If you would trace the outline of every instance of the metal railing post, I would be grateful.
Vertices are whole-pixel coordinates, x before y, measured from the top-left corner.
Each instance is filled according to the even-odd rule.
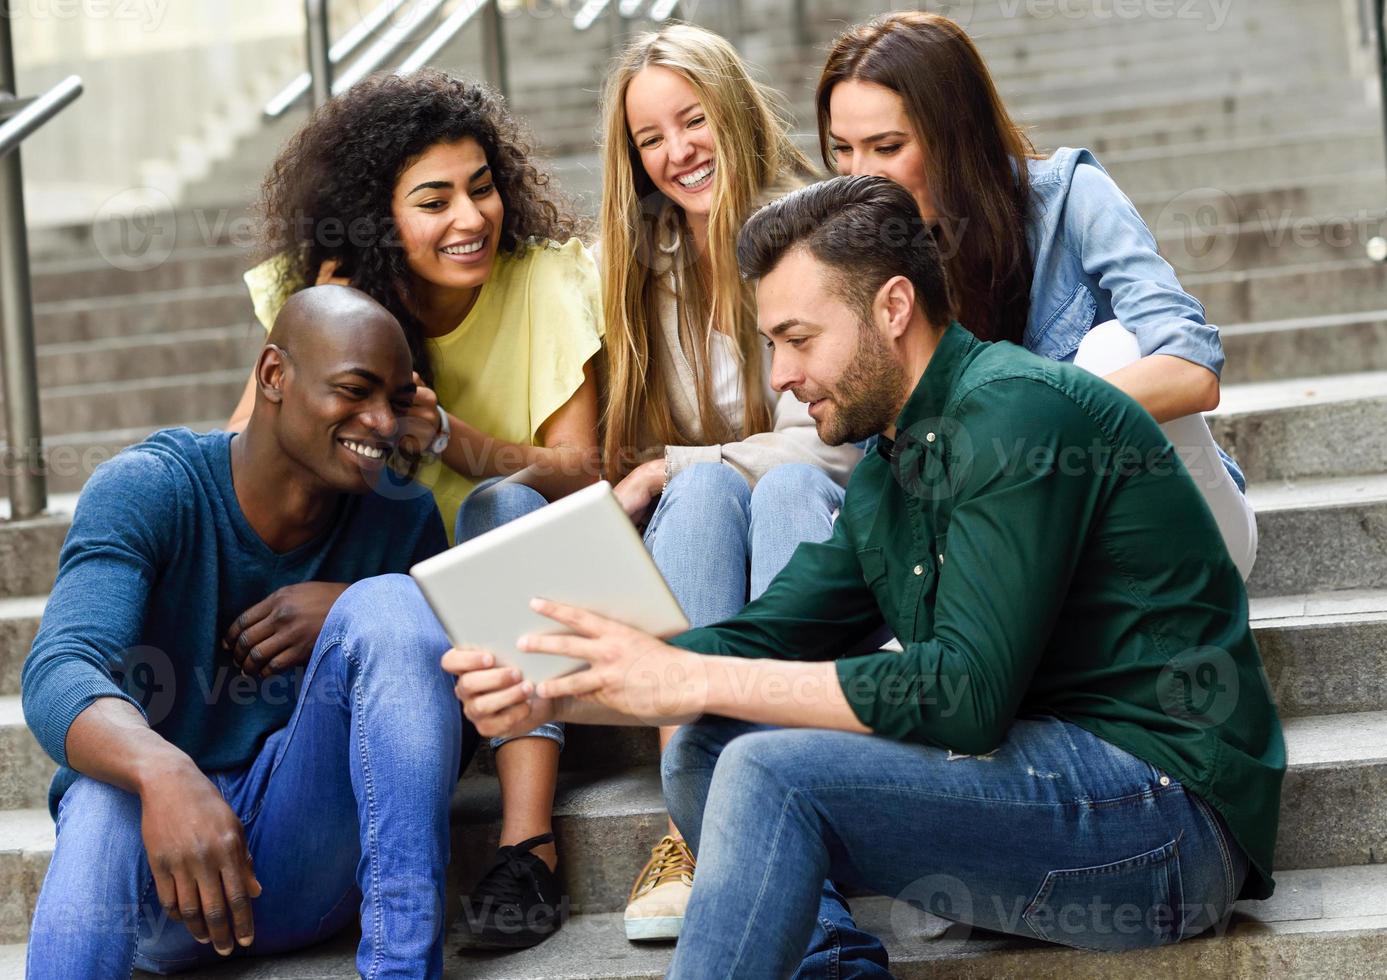
[[[508,98],[508,67],[505,49],[505,42],[503,22],[497,3],[493,0],[485,3],[481,12],[483,73],[488,83],[494,87],[504,97]]]
[[[307,58],[311,80],[310,91],[310,110],[325,104],[331,97],[332,85],[332,62],[330,57],[329,28],[327,10],[328,0],[305,0],[305,13],[307,36]]]
[[[20,153],[17,148],[0,159],[0,358],[3,362],[6,419],[8,486],[12,520],[39,516],[47,508],[47,490],[41,439],[41,425],[27,241]],[[16,81],[11,32],[10,0],[0,0],[0,99],[14,98]]]
[[[1387,31],[1384,27],[1384,16],[1387,11],[1387,0],[1374,0],[1374,19],[1372,27],[1375,40],[1376,62],[1383,117],[1383,133],[1385,144],[1387,144]]]

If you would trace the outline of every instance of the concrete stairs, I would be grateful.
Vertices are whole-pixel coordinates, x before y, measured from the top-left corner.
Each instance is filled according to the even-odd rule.
[[[1222,331],[1227,358],[1222,405],[1208,417],[1219,441],[1244,465],[1259,523],[1261,552],[1249,586],[1253,624],[1286,729],[1290,766],[1283,801],[1275,898],[1241,905],[1224,934],[1125,956],[1084,953],[953,927],[889,896],[854,899],[860,921],[883,936],[902,978],[1184,976],[1349,977],[1387,975],[1387,568],[1387,267],[1364,259],[1366,239],[1381,233],[1387,209],[1380,117],[1355,64],[1350,24],[1337,0],[1234,5],[1216,30],[1206,21],[1024,15],[1055,6],[982,0],[964,5],[1007,98],[1042,146],[1090,145],[1157,234],[1161,249]],[[176,215],[168,260],[143,270],[80,228],[44,236],[35,252],[35,285],[46,442],[55,468],[53,515],[0,526],[0,975],[19,975],[31,909],[55,839],[43,802],[51,766],[24,727],[18,704],[20,666],[41,616],[74,497],[95,464],[156,426],[212,427],[229,414],[262,336],[238,277],[250,260],[215,198],[216,175],[205,184],[209,208]],[[669,947],[628,945],[619,922],[626,892],[665,820],[650,731],[574,727],[564,754],[555,825],[576,917],[550,941],[522,954],[449,956],[448,977],[654,978],[668,968]],[[513,73],[534,83],[516,102],[540,134],[591,129],[600,36],[546,75],[525,66],[582,46],[566,23],[526,23],[512,29]],[[480,874],[498,834],[496,783],[484,754],[460,783],[454,802],[454,900]],[[795,46],[783,2],[745,6],[746,46],[799,88],[789,94],[802,130],[813,129],[804,94],[822,54]],[[200,975],[223,978],[352,977],[354,934],[296,956],[228,964]],[[845,0],[809,0],[813,46],[878,8]],[[592,193],[595,156],[586,145],[555,143],[568,188]],[[568,101],[543,102],[556,85],[570,89]],[[222,186],[245,187],[253,170],[242,161],[243,174]],[[707,3],[698,18],[722,16],[719,4]]]

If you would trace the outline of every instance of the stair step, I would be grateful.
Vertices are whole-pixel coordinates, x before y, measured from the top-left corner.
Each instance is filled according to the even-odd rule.
[[[1250,483],[1310,477],[1347,476],[1380,471],[1387,454],[1387,371],[1222,386],[1221,406],[1208,416],[1216,441],[1236,459]]]
[[[20,677],[23,663],[38,628],[46,603],[46,597],[13,597],[0,599],[0,696],[18,694],[20,690]]]
[[[53,302],[155,291],[182,290],[241,283],[241,274],[251,265],[246,250],[232,246],[211,246],[171,251],[166,259],[144,268],[155,256],[134,252],[127,258],[119,254],[35,263],[31,276],[34,303]]]
[[[1375,589],[1387,585],[1387,475],[1334,478],[1315,478],[1249,486],[1248,498],[1256,513],[1259,532],[1259,553],[1248,584],[1249,595],[1259,597],[1357,589]]]
[[[1173,188],[1183,190],[1216,185],[1234,173],[1243,181],[1270,180],[1381,166],[1383,150],[1381,133],[1369,127],[1330,134],[1321,132],[1287,135],[1274,139],[1254,138],[1215,144],[1194,144],[1108,154],[1102,162],[1118,185],[1130,194]],[[1325,152],[1329,146],[1335,147],[1332,153]]]
[[[1356,261],[1329,262],[1181,276],[1182,285],[1203,304],[1211,323],[1243,323],[1296,317],[1359,312],[1387,306],[1387,266],[1363,259]]]
[[[1380,976],[1387,972],[1387,868],[1372,866],[1284,872],[1278,875],[1278,893],[1265,902],[1240,902],[1226,927],[1169,947],[1120,953],[1079,951],[953,925],[888,896],[853,898],[851,905],[858,926],[881,938],[890,956],[892,973],[903,980],[977,980],[982,977],[1036,980],[1167,980],[1172,976],[1247,977],[1257,972],[1284,980]],[[444,976],[449,980],[515,980],[542,976],[548,980],[660,980],[669,968],[674,946],[667,943],[632,944],[625,939],[621,913],[575,915],[554,937],[531,949],[512,953],[465,951],[460,914],[455,914],[445,946]],[[305,951],[267,959],[239,958],[216,967],[182,974],[194,980],[346,980],[357,976],[354,959],[359,933],[351,927],[337,937]],[[0,946],[0,969],[16,977],[23,973],[24,945]]]
[[[1283,213],[1236,225],[1210,226],[1210,218],[1218,211],[1202,199],[1177,201],[1157,215],[1153,229],[1162,256],[1170,263],[1178,275],[1318,263],[1361,260],[1367,253],[1367,244],[1372,239],[1387,236],[1387,215],[1382,212],[1306,216]]]
[[[50,512],[54,510],[54,497],[75,497],[97,466],[111,458],[122,449],[142,441],[154,431],[154,426],[137,426],[128,428],[90,432],[50,435],[44,436],[44,451],[47,465]],[[223,428],[230,413],[229,409],[218,419],[177,423],[201,433]],[[0,483],[0,506],[8,512],[7,487]],[[5,444],[0,440],[0,454],[6,450]],[[212,410],[217,406],[204,406]]]
[[[44,344],[38,348],[37,357],[41,390],[46,392],[54,388],[127,382],[137,379],[167,378],[237,368],[247,377],[267,336],[260,324],[243,323],[233,326],[174,331],[166,333]]]
[[[56,766],[42,750],[25,724],[20,697],[16,695],[0,696],[0,810],[24,809],[43,806],[47,799],[47,790]]]
[[[48,302],[35,302],[35,334],[39,344],[47,344],[159,334],[172,330],[195,328],[211,324],[257,324],[248,291],[238,275],[222,283],[192,288],[167,289],[120,295],[58,299]]]
[[[1274,380],[1290,374],[1299,377],[1336,375],[1368,371],[1387,371],[1387,310],[1380,310],[1244,324],[1220,325],[1220,335],[1227,359],[1222,379],[1225,385]]]
[[[1326,714],[1371,712],[1387,709],[1387,589],[1366,589],[1304,595],[1255,598],[1250,601],[1250,616],[1277,708],[1283,719]]]
[[[1276,858],[1279,869],[1375,863],[1387,847],[1387,710],[1284,719],[1289,768],[1284,789]],[[562,859],[561,872],[576,911],[613,911],[623,908],[631,884],[649,856],[649,848],[665,831],[666,815],[656,766],[641,766],[615,772],[569,772],[560,775],[554,809],[554,829]],[[499,791],[494,777],[474,776],[462,780],[452,803],[453,855],[450,882],[453,891],[464,895],[488,867],[499,836]],[[45,804],[47,779],[53,768],[21,723],[17,698],[0,698],[0,747],[0,806],[35,811]],[[0,867],[10,860],[11,844],[0,839]],[[13,923],[0,925],[13,932]]]
[[[211,415],[227,419],[238,402],[250,373],[252,361],[244,360],[229,367],[197,373],[135,378],[126,380],[50,386],[40,391],[42,427],[45,435],[69,435],[116,428],[152,430],[182,424]]]
[[[1124,188],[1149,226],[1155,228],[1162,224],[1162,214],[1184,214],[1199,227],[1240,225],[1252,223],[1276,227],[1278,222],[1295,222],[1309,215],[1379,213],[1384,177],[1381,167],[1351,168],[1343,161],[1333,172],[1316,175],[1300,174],[1270,179],[1222,181],[1204,187],[1187,185],[1149,191],[1134,191]]]

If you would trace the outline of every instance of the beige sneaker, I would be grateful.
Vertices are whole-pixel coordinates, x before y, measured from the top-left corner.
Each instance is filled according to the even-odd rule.
[[[638,876],[629,898],[624,917],[627,938],[634,941],[673,940],[678,938],[692,886],[695,867],[694,858],[685,841],[666,835],[653,849],[650,859]]]

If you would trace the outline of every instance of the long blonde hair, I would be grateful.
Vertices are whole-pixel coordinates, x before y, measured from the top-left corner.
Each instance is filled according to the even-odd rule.
[[[639,438],[646,431],[665,446],[682,443],[664,392],[665,381],[654,348],[663,267],[669,263],[676,278],[681,342],[695,372],[700,422],[705,440],[722,443],[770,429],[771,409],[762,372],[762,344],[756,330],[754,295],[738,274],[735,239],[754,206],[777,186],[814,177],[814,168],[787,136],[788,127],[774,95],[754,81],[732,45],[716,34],[688,24],[675,24],[632,41],[609,76],[603,96],[603,185],[600,224],[603,303],[606,328],[604,435],[604,466],[610,479],[619,479],[639,462]],[[629,135],[624,102],[630,81],[647,66],[661,66],[685,78],[696,91],[714,139],[715,170],[707,235],[708,275],[702,275],[683,211],[655,188]],[[713,402],[712,372],[707,363],[708,331],[716,323],[733,338],[743,366],[744,411],[741,433],[735,432]],[[674,222],[678,245],[668,257],[661,256],[660,232]]]

